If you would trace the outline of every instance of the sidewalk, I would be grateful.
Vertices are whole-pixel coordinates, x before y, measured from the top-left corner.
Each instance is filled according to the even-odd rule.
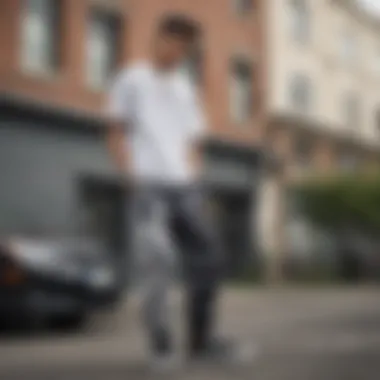
[[[330,366],[341,365],[344,360],[347,368],[360,361],[356,366],[361,367],[361,360],[373,360],[376,356],[375,364],[380,362],[380,294],[377,289],[364,289],[309,290],[292,289],[273,290],[229,290],[223,299],[221,307],[222,315],[220,330],[225,334],[235,336],[245,341],[259,342],[261,349],[261,354],[250,370],[241,370],[245,377],[253,371],[261,376],[252,377],[259,380],[314,380],[312,376],[302,377],[290,377],[298,370],[307,374],[311,369],[317,374],[324,362],[328,361]],[[38,338],[8,342],[0,342],[0,379],[7,379],[1,374],[23,371],[51,371],[58,373],[85,371],[94,375],[109,371],[117,373],[134,374],[133,377],[115,377],[115,379],[141,379],[136,375],[144,366],[144,343],[139,324],[138,303],[136,297],[132,296],[125,305],[107,324],[102,324],[100,315],[89,333],[79,336]],[[174,292],[172,300],[176,330],[181,331],[180,297]],[[235,377],[222,372],[217,375],[213,371],[215,379],[235,380]],[[174,380],[200,378],[209,379],[203,371],[198,377],[179,377]],[[327,376],[314,379],[327,380],[336,378]],[[364,376],[351,379],[368,380]],[[97,379],[109,377],[88,377]],[[73,380],[77,378],[67,377]],[[86,377],[78,377],[82,380]]]

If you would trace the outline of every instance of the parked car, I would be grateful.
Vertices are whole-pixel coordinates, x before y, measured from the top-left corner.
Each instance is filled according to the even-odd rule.
[[[117,266],[112,257],[99,242],[89,239],[49,239],[14,237],[0,239],[0,318],[4,320],[23,319],[34,325],[44,323],[57,318],[78,323],[84,321],[89,314],[98,309],[108,307],[117,302],[121,291],[121,287],[118,277]]]

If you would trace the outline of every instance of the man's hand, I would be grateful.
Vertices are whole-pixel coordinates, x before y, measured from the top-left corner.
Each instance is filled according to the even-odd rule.
[[[112,122],[109,127],[107,133],[107,144],[111,157],[117,168],[123,175],[130,174],[130,159],[129,154],[128,145],[125,138],[125,126],[120,122]]]
[[[204,164],[203,143],[203,139],[199,139],[197,142],[193,143],[190,149],[189,156],[190,163],[193,171],[196,177],[201,177],[203,172]]]

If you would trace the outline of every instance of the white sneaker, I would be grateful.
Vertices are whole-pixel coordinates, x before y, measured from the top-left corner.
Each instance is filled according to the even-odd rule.
[[[220,364],[251,364],[257,356],[259,352],[258,346],[254,344],[237,344],[237,343],[222,339],[214,339],[201,351],[190,356],[190,359],[198,362]]]

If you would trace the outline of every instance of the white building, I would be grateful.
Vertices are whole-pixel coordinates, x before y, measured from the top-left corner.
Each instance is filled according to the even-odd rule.
[[[380,20],[366,11],[355,0],[266,0],[267,6],[267,47],[266,51],[268,88],[266,101],[267,113],[267,140],[283,161],[285,170],[281,176],[264,185],[267,192],[270,185],[272,197],[265,195],[260,218],[263,222],[261,234],[264,246],[271,250],[276,247],[275,240],[281,240],[282,249],[291,242],[282,239],[280,231],[285,219],[279,219],[286,204],[284,200],[284,187],[296,178],[304,178],[306,174],[323,175],[331,171],[365,169],[379,162],[380,154]],[[270,212],[276,213],[279,217],[269,217]],[[293,233],[290,240],[295,241]],[[285,224],[290,227],[290,220]]]

